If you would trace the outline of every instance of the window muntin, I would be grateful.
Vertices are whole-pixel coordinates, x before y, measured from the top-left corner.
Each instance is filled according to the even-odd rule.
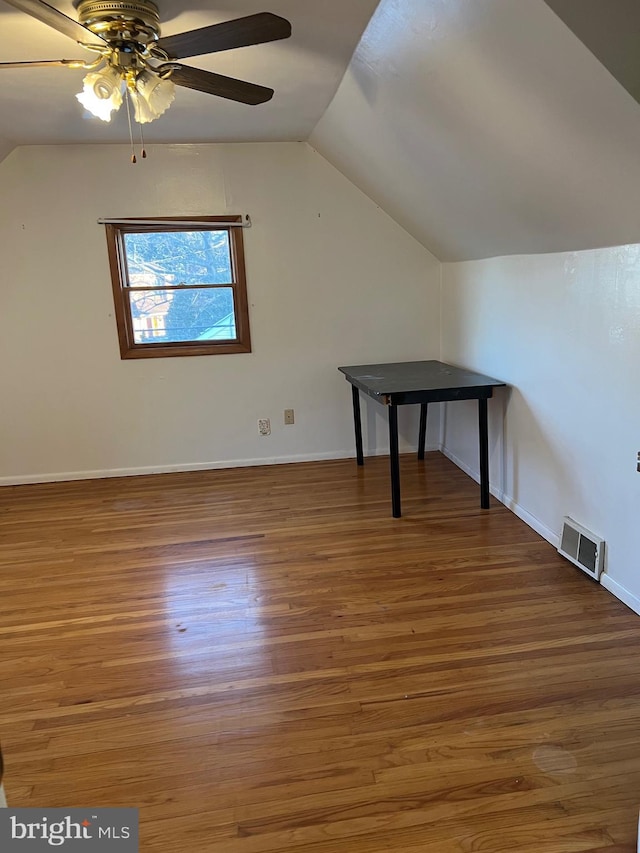
[[[241,217],[207,217],[187,220],[183,229],[173,217],[165,226],[160,218],[137,226],[134,220],[106,226],[121,353],[123,358],[250,352],[249,324],[243,252],[242,227],[228,225],[215,225],[216,221],[241,223]]]

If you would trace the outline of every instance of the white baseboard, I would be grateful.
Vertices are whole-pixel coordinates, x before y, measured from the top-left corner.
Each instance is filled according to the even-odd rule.
[[[556,548],[557,548],[560,542],[560,536],[545,525],[538,519],[522,507],[510,496],[490,484],[490,491],[492,495],[509,509],[518,517]],[[440,451],[457,466],[478,483],[480,482],[480,477],[479,472],[469,466],[455,455],[448,450],[445,446],[441,446]]]
[[[636,613],[640,615],[640,599],[624,587],[612,579],[605,573],[601,574],[600,581],[601,585]]]
[[[309,461],[315,461],[353,456],[353,453],[336,452],[302,454],[280,457],[220,460],[198,463],[183,463],[167,465],[156,465],[125,468],[82,470],[17,476],[0,478],[0,486],[93,479],[139,476],[143,475],[184,472],[281,464]]]
[[[247,467],[350,458],[354,458],[354,452],[341,450],[307,454],[297,454],[288,456],[214,461],[202,463],[190,463],[111,469],[102,469],[0,477],[0,486],[24,485],[28,484],[122,477],[167,473],[177,473],[201,470],[214,470],[241,467]],[[494,486],[490,486],[491,494],[523,521],[557,549],[560,537],[520,505],[511,497]],[[600,578],[601,585],[636,613],[640,615],[640,599],[605,573]],[[427,444],[426,451],[439,451],[479,484],[479,472],[469,466],[441,444]],[[385,448],[366,451],[366,456],[386,455],[389,451]],[[401,452],[415,452],[415,448],[403,448]]]
[[[26,485],[40,483],[136,476],[167,473],[179,473],[202,470],[210,470],[271,465],[350,458],[355,458],[355,452],[351,450],[336,450],[323,452],[274,457],[221,460],[199,463],[183,463],[179,464],[146,466],[131,468],[101,469],[9,476],[0,478],[0,486]],[[388,451],[385,447],[374,450],[365,450],[365,456],[387,455]],[[428,451],[440,449],[438,444],[426,446]],[[415,452],[415,448],[402,448],[400,452]]]
[[[491,493],[518,517],[556,548],[560,545],[560,536],[556,534],[518,504],[513,498],[490,486]],[[600,578],[600,584],[634,612],[640,615],[640,599],[604,572]],[[470,467],[443,446],[440,449],[442,453],[476,482],[480,481],[479,473]]]

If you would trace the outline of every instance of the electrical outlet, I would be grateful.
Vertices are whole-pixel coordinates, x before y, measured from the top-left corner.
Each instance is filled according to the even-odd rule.
[[[270,418],[262,418],[257,420],[259,434],[263,436],[267,436],[271,434]]]
[[[294,409],[284,409],[284,424],[289,425],[294,424]]]

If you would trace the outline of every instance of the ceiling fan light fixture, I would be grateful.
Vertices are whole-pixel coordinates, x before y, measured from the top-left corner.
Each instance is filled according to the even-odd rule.
[[[148,123],[160,117],[171,105],[175,96],[175,85],[169,80],[147,70],[143,70],[136,78],[135,89],[132,93],[132,99],[134,106],[135,120],[141,124]]]
[[[140,125],[162,116],[174,100],[174,87],[178,86],[247,105],[263,104],[273,96],[274,89],[182,64],[177,60],[285,39],[291,37],[291,23],[287,20],[268,11],[254,14],[161,38],[160,14],[154,0],[72,0],[77,12],[77,20],[68,16],[46,0],[5,0],[10,4],[94,53],[96,60],[49,60],[0,64],[10,68],[22,66],[61,66],[89,71],[83,81],[83,90],[75,96],[90,114],[106,122],[111,120],[112,113],[121,107],[126,92],[127,117],[131,136],[131,104]]]
[[[87,74],[83,81],[83,91],[76,95],[77,100],[94,116],[106,122],[110,121],[112,112],[117,110],[122,105],[122,89],[123,79],[117,69],[109,66],[103,70]]]

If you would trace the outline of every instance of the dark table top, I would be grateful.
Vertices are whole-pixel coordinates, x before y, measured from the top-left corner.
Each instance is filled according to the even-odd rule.
[[[338,368],[350,382],[372,396],[382,396],[423,391],[452,391],[462,389],[486,388],[506,385],[500,380],[434,360],[423,361],[351,366],[343,366]]]

